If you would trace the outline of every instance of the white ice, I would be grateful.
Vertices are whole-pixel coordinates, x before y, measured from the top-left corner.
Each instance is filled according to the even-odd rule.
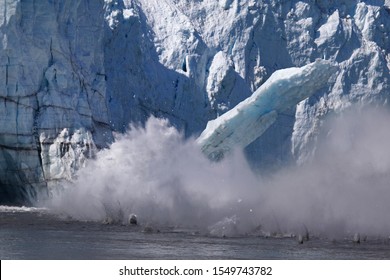
[[[336,72],[337,66],[330,61],[322,60],[316,60],[316,61],[300,68],[288,68],[277,71],[257,90],[248,98],[240,103],[235,107],[221,116],[209,122],[206,128],[197,140],[204,154],[214,160],[218,160],[235,147],[245,147],[262,135],[275,121],[278,115],[314,94],[321,88],[325,86],[332,74]]]

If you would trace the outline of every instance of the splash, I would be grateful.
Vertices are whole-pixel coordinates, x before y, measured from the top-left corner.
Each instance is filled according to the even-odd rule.
[[[116,140],[109,149],[99,152],[95,161],[90,161],[84,169],[80,170],[76,179],[71,183],[64,186],[64,191],[53,197],[50,203],[51,208],[77,219],[90,220],[103,220],[107,219],[118,222],[126,222],[130,213],[135,213],[140,222],[176,225],[204,227],[218,221],[221,217],[234,215],[238,211],[249,211],[242,202],[252,200],[252,196],[258,196],[258,191],[254,187],[257,183],[256,177],[250,170],[242,154],[238,152],[231,158],[221,163],[217,164],[210,161],[202,154],[194,139],[185,140],[182,134],[168,124],[166,120],[157,119],[152,117],[147,122],[144,128],[132,127],[127,134],[117,136]]]
[[[389,113],[376,110],[365,110],[349,112],[327,121],[319,140],[315,157],[306,165],[287,168],[265,178],[252,172],[241,151],[237,150],[229,157],[218,163],[211,162],[203,155],[194,139],[186,139],[165,120],[150,118],[144,128],[133,127],[125,134],[116,136],[116,140],[109,149],[100,151],[95,159],[80,171],[74,181],[65,185],[63,191],[53,197],[49,203],[50,208],[75,219],[101,221],[108,220],[125,224],[130,214],[136,214],[139,223],[145,225],[171,225],[204,229],[215,235],[234,235],[248,233],[255,229],[265,232],[300,232],[308,230],[319,234],[336,235],[358,232],[365,234],[389,236],[390,230],[390,149],[388,145],[390,141]]]

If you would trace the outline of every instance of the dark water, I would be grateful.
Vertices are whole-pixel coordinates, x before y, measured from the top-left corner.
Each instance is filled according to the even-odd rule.
[[[303,244],[298,244],[295,238],[269,238],[254,236],[250,236],[230,238],[218,238],[184,229],[170,228],[160,229],[160,232],[145,233],[141,226],[105,225],[100,223],[72,221],[61,219],[41,210],[7,208],[0,210],[0,259],[390,259],[390,241],[384,238],[380,239],[373,238],[359,244],[354,244],[351,240],[343,239],[335,241],[324,238],[314,238]]]

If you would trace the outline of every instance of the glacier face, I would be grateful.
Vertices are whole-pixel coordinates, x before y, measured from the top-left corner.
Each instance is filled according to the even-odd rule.
[[[322,120],[328,113],[341,110],[355,103],[386,103],[389,91],[390,45],[390,2],[382,0],[355,1],[349,0],[294,1],[188,0],[99,0],[95,1],[73,0],[34,0],[30,1],[8,0],[0,3],[0,56],[1,62],[0,117],[0,202],[21,201],[54,180],[71,177],[76,169],[84,164],[85,158],[93,156],[95,151],[112,141],[112,131],[125,131],[130,122],[144,123],[150,114],[166,118],[188,136],[197,135],[204,129],[208,121],[226,112],[248,97],[257,89],[277,70],[290,67],[301,67],[321,57],[340,64],[340,71],[331,87],[322,89],[296,107],[282,113],[265,133],[247,148],[249,158],[257,162],[261,153],[261,165],[273,165],[294,160],[302,163],[311,155]]]
[[[103,17],[103,4],[95,1],[4,1],[0,6],[0,35],[1,39],[0,48],[1,69],[0,112],[1,118],[0,135],[1,155],[0,160],[1,200],[8,202],[17,201],[34,194],[35,190],[46,189],[47,181],[67,176],[76,169],[81,157],[89,156],[95,146],[104,147],[106,142],[112,137],[105,97],[104,64],[103,40],[104,36],[104,25],[102,21],[95,21],[96,17]],[[64,130],[70,135],[65,137]]]

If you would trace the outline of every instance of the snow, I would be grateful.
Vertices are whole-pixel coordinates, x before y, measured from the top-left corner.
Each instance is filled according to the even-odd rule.
[[[275,121],[278,114],[284,112],[298,103],[316,93],[317,90],[325,86],[332,74],[337,73],[337,67],[328,61],[322,60],[318,60],[301,68],[289,68],[276,71],[254,94],[229,111],[218,118],[209,122],[206,128],[197,140],[202,150],[209,158],[217,160],[223,158],[224,154],[228,153],[236,147],[244,148],[265,132]]]

